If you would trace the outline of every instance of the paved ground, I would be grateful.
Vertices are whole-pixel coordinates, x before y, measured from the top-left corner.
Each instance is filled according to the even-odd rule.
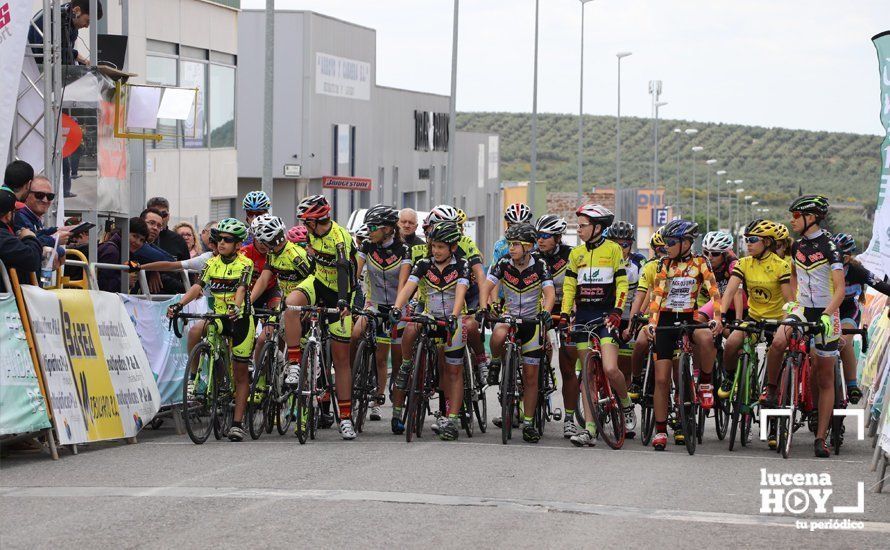
[[[561,425],[550,425],[537,446],[516,440],[504,447],[495,429],[451,444],[434,440],[428,430],[422,440],[409,444],[389,433],[388,408],[382,422],[375,422],[355,442],[342,442],[335,431],[322,431],[318,440],[301,447],[293,436],[271,436],[238,444],[211,441],[201,447],[176,434],[168,421],[160,430],[143,432],[137,445],[110,443],[84,447],[76,457],[65,451],[58,463],[40,455],[19,455],[4,459],[0,473],[0,547],[6,549],[60,546],[169,547],[189,548],[244,545],[273,547],[415,545],[455,547],[544,547],[558,544],[616,547],[688,546],[719,538],[725,546],[764,547],[779,541],[786,546],[878,548],[890,546],[890,491],[878,496],[870,491],[875,474],[867,470],[872,448],[849,437],[840,456],[821,461],[812,457],[812,437],[807,433],[796,438],[793,459],[783,460],[761,443],[730,453],[709,425],[705,441],[693,457],[672,444],[661,454],[630,440],[620,452],[605,448],[575,449],[561,437]],[[760,513],[762,468],[769,473],[828,473],[832,482],[827,514],[771,515]],[[812,532],[795,528],[795,520],[864,520],[862,530]],[[864,482],[864,513],[832,514],[832,505],[855,505],[858,481]]]

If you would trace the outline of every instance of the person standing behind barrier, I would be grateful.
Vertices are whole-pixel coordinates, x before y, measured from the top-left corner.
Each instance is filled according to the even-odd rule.
[[[42,247],[33,232],[26,228],[20,229],[18,233],[14,233],[11,225],[16,201],[15,193],[3,188],[0,192],[0,259],[7,269],[15,268],[20,276],[39,271],[42,257]],[[0,280],[0,288],[5,287],[4,283]],[[7,291],[12,289],[3,289]]]
[[[426,242],[416,234],[418,223],[418,216],[416,210],[409,208],[405,208],[399,211],[398,226],[401,240],[410,247],[417,245],[422,245]]]
[[[193,258],[203,253],[198,243],[197,236],[194,226],[187,222],[180,222],[174,226],[173,231],[183,239],[189,252],[190,257]]]
[[[34,175],[34,171],[30,164],[21,160],[16,160],[6,166],[2,189],[6,189],[14,194],[16,198],[16,209],[20,208],[24,205],[23,202],[29,191]]]
[[[182,239],[178,235],[174,235],[183,245],[182,250],[178,250],[178,246],[172,244],[166,248],[160,246],[160,235],[165,229],[165,219],[169,217],[169,213],[155,208],[150,208],[143,211],[140,216],[145,222],[148,228],[149,236],[145,248],[152,248],[168,255],[170,260],[184,261],[190,257]],[[150,285],[152,293],[175,294],[184,292],[185,288],[180,277],[169,273],[160,274],[160,287],[150,278]],[[148,261],[168,260],[168,258],[154,258]],[[139,258],[133,258],[140,263],[148,263]]]
[[[146,211],[150,212],[155,211],[161,218],[160,227],[156,237],[154,235],[150,241],[163,250],[173,256],[176,260],[183,261],[193,256],[190,252],[185,240],[176,232],[170,230],[168,226],[170,215],[170,208],[168,200],[163,197],[152,197],[147,203]],[[143,217],[149,225],[150,231],[152,228],[152,224],[146,216]]]
[[[49,227],[44,227],[42,219],[45,216],[56,196],[49,180],[45,176],[39,175],[33,178],[29,191],[24,200],[24,205],[17,210],[14,219],[14,229],[19,229],[26,227],[35,233],[43,246],[55,246],[55,238],[58,237],[58,251],[60,256],[64,256],[63,246],[67,243],[70,233],[65,228]]]

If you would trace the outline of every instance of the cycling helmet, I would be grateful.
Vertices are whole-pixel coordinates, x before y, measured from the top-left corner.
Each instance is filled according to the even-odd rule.
[[[456,223],[457,223],[462,226],[466,222],[468,218],[464,210],[457,208],[457,216]]]
[[[399,218],[398,211],[387,205],[380,204],[370,208],[365,214],[364,223],[366,225],[396,227]]]
[[[769,220],[761,219],[755,219],[746,226],[744,234],[746,236],[771,237],[775,240],[783,240],[783,236],[788,237],[788,231],[782,225]]]
[[[777,235],[777,241],[783,241],[790,238],[790,234],[788,228],[784,224],[778,223],[777,224],[778,227],[776,231]]]
[[[287,232],[287,239],[291,242],[298,244],[305,245],[308,241],[308,231],[305,225],[297,225],[290,228]]]
[[[312,221],[326,220],[330,217],[331,207],[326,198],[322,195],[312,195],[302,200],[297,207],[297,218],[304,220],[314,220]]]
[[[458,210],[452,206],[444,204],[434,207],[431,211],[423,223],[426,225],[436,224],[443,221],[449,221],[457,223],[459,216]]]
[[[281,218],[270,214],[262,214],[254,219],[251,224],[250,230],[256,240],[260,243],[275,247],[285,239],[285,226]]]
[[[225,218],[218,223],[216,228],[212,229],[211,233],[215,232],[218,240],[220,234],[231,234],[239,240],[242,241],[246,238],[248,231],[246,225],[242,221],[235,218]]]
[[[654,250],[662,247],[667,246],[663,239],[661,231],[662,231],[663,227],[661,227],[653,233],[650,239],[650,249]]]
[[[857,251],[856,244],[851,234],[839,233],[833,237],[833,242],[841,253],[845,255],[851,255]]]
[[[456,244],[462,236],[461,232],[457,225],[454,221],[444,221],[435,224],[428,235],[428,240],[431,241],[442,242],[451,245]]]
[[[263,191],[250,191],[244,198],[242,202],[242,208],[246,211],[254,211],[269,210],[271,206],[271,201],[268,195]]]
[[[680,219],[671,221],[662,228],[661,232],[663,239],[672,238],[677,238],[693,240],[699,236],[699,228],[697,223]]]
[[[789,212],[798,212],[814,214],[818,217],[823,217],[827,215],[829,204],[828,199],[821,195],[804,195],[793,201],[789,208]]]
[[[540,217],[535,226],[535,230],[539,233],[547,233],[557,235],[561,235],[565,234],[567,227],[567,223],[564,218],[556,215],[549,214]]]
[[[588,204],[580,207],[576,210],[576,215],[588,217],[592,223],[598,223],[606,228],[614,222],[614,214],[606,208],[597,204]]]
[[[367,224],[363,224],[355,231],[354,237],[357,239],[367,240],[370,236],[370,232]]]
[[[515,224],[519,223],[530,222],[532,218],[532,212],[528,205],[521,203],[515,203],[508,206],[505,211],[504,216],[505,221],[509,224]]]
[[[531,244],[535,243],[537,237],[537,233],[534,227],[529,223],[518,223],[508,227],[505,232],[504,237],[507,242],[516,241]]]
[[[628,240],[632,241],[635,240],[635,228],[633,224],[625,221],[615,221],[607,230],[607,232],[604,236],[610,239],[619,240]]]
[[[702,243],[703,250],[706,250],[718,252],[727,252],[731,250],[734,244],[734,240],[731,234],[719,230],[708,232],[704,237]]]

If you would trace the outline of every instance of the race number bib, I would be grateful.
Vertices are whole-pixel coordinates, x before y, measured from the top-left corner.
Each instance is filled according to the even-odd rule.
[[[668,310],[683,310],[691,307],[692,301],[692,293],[695,286],[695,279],[691,277],[676,277],[670,280],[670,287],[665,300],[665,305]]]

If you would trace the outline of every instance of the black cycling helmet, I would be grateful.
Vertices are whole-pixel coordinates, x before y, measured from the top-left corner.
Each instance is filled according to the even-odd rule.
[[[613,223],[607,230],[607,232],[604,236],[609,239],[618,240],[626,240],[635,241],[635,229],[634,225],[628,222],[619,220]]]
[[[814,214],[818,217],[823,218],[827,215],[829,204],[828,200],[825,196],[819,195],[803,195],[792,202],[789,208],[789,212],[798,212]]]
[[[504,236],[506,241],[517,241],[530,244],[535,244],[537,237],[537,233],[534,227],[529,223],[525,222],[513,225],[506,230]]]
[[[428,240],[433,241],[442,242],[451,245],[456,244],[462,236],[462,234],[456,222],[450,221],[442,221],[435,224],[430,231],[428,235]]]
[[[854,239],[850,234],[838,233],[833,238],[833,242],[840,252],[845,255],[851,255],[855,253],[857,249]]]
[[[363,223],[370,226],[385,226],[396,227],[399,217],[398,211],[387,205],[379,204],[370,208],[366,213]]]
[[[699,228],[697,223],[685,220],[680,219],[676,220],[672,220],[662,228],[661,232],[663,239],[672,238],[677,238],[693,240],[699,236]]]

